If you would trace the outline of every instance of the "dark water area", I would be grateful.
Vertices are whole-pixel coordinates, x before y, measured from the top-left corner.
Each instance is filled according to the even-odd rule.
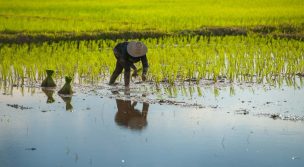
[[[294,89],[289,87],[277,88],[266,87],[244,88],[239,85],[234,87],[233,96],[229,87],[220,87],[218,93],[214,93],[214,86],[201,88],[201,94],[197,90],[190,93],[179,91],[172,93],[166,89],[155,90],[144,85],[140,87],[132,88],[126,92],[121,84],[113,87],[103,85],[95,87],[74,87],[76,93],[70,97],[62,97],[57,94],[57,88],[54,92],[36,87],[27,87],[23,89],[19,87],[13,87],[7,91],[2,88],[0,96],[0,166],[6,167],[27,166],[35,167],[46,166],[168,166],[304,166],[304,123],[302,119],[304,113],[303,88]]]

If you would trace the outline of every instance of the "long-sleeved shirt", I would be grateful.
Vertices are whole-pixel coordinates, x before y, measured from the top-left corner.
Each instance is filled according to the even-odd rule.
[[[144,55],[140,57],[132,57],[132,56],[128,54],[127,50],[127,46],[129,42],[121,42],[123,43],[118,43],[114,48],[114,53],[117,53],[118,51],[118,54],[115,54],[115,55],[117,59],[122,59],[126,61],[124,62],[128,62],[129,66],[136,69],[136,68],[133,63],[136,63],[140,61],[142,62],[143,70],[143,75],[145,75],[147,73],[149,65],[148,66],[148,61],[146,55]]]

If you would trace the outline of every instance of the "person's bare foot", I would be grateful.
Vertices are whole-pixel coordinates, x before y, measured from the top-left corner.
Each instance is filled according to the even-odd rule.
[[[108,85],[113,86],[115,86],[119,84],[117,83],[108,83]]]
[[[142,81],[146,81],[147,77],[146,79],[146,75],[142,75]]]

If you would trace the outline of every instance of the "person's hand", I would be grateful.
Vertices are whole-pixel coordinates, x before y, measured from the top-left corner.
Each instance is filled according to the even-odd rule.
[[[132,72],[132,77],[137,77],[138,75],[137,70],[134,70],[133,74]]]
[[[146,81],[147,77],[146,79],[146,75],[143,74],[142,77],[142,81]]]

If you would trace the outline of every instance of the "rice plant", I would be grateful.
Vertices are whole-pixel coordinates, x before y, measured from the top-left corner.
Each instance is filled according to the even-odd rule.
[[[203,79],[211,80],[218,82],[225,80],[232,82],[237,81],[256,82],[260,83],[265,82],[272,84],[280,84],[285,79],[289,80],[297,75],[304,75],[304,42],[294,40],[278,39],[274,39],[270,37],[248,36],[207,37],[199,36],[190,37],[184,36],[182,37],[177,37],[138,39],[142,41],[148,46],[149,50],[147,54],[150,66],[148,76],[148,80],[156,83],[165,82],[173,84],[183,82],[193,81],[198,82]],[[29,84],[39,82],[46,76],[45,70],[50,69],[55,71],[54,78],[61,80],[65,76],[73,76],[74,82],[83,83],[90,83],[107,82],[110,74],[114,71],[116,60],[111,49],[121,40],[114,41],[110,40],[95,40],[93,41],[77,41],[35,44],[27,43],[19,45],[15,44],[2,44],[0,51],[0,74],[1,80],[5,80],[17,84],[24,83],[25,79]],[[139,63],[135,65],[140,68],[141,64]]]
[[[303,33],[304,9],[303,0],[269,0],[265,1],[259,0],[227,0],[223,1],[213,0],[194,0],[190,1],[178,0],[165,1],[161,0],[118,0],[114,1],[102,0],[95,0],[91,1],[81,0],[74,1],[66,0],[0,0],[0,32],[17,32],[26,33],[48,32],[56,34],[56,32],[76,32],[74,33],[102,31],[103,32],[110,32],[131,31],[136,32],[140,31],[173,32],[187,30],[195,30],[206,26],[237,27],[243,27],[248,28],[261,25],[266,26],[275,26],[284,31],[291,31],[299,29]]]

